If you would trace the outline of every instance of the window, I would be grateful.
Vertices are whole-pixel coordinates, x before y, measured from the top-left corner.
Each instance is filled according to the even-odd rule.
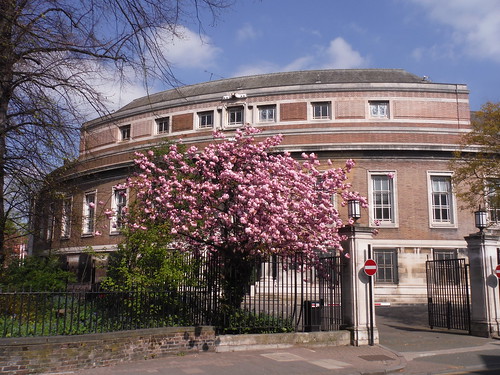
[[[395,200],[394,177],[394,173],[392,172],[382,173],[384,174],[371,174],[371,198],[372,200],[371,205],[373,221],[376,221],[382,225],[387,224],[395,224]]]
[[[119,127],[120,135],[120,140],[123,141],[130,140],[131,136],[131,125],[125,125]]]
[[[160,134],[169,133],[170,127],[169,129],[170,124],[169,119],[168,117],[164,118],[158,119],[156,121],[156,134]]]
[[[435,225],[449,225],[454,224],[454,216],[453,199],[451,187],[451,176],[437,175],[430,176],[430,187],[431,191],[430,200],[432,223]]]
[[[441,260],[456,259],[457,257],[457,252],[454,248],[453,250],[434,250],[433,253],[433,259],[436,260]]]
[[[397,249],[378,249],[374,251],[374,259],[377,264],[377,271],[375,275],[375,281],[379,283],[387,283],[398,284],[398,272]]]
[[[436,285],[459,285],[461,280],[461,276],[462,272],[460,272],[461,264],[465,260],[461,259],[458,259],[456,250],[434,250],[434,259],[432,271],[430,275],[433,278]]]
[[[200,128],[213,128],[214,124],[214,112],[212,111],[205,111],[207,112],[202,112],[198,113],[199,127]]]
[[[69,197],[63,199],[62,206],[61,228],[61,238],[70,238],[71,219],[72,203],[72,199]]]
[[[258,107],[259,117],[259,122],[275,122],[276,120],[276,106],[274,105],[268,105],[266,106],[260,106]]]
[[[55,205],[53,202],[49,204],[47,219],[47,223],[46,240],[50,242],[53,238],[54,229],[55,223]]]
[[[500,224],[500,180],[490,180],[488,182],[487,204],[488,212],[490,223],[495,224]]]
[[[239,106],[237,107],[228,108],[228,125],[242,125],[244,120],[243,111],[243,106]]]
[[[329,119],[330,117],[330,102],[319,102],[317,103],[312,103],[313,113],[313,119]]]
[[[111,219],[111,232],[116,232],[123,228],[124,222],[124,218],[125,210],[127,203],[127,198],[126,189],[120,189],[116,188],[113,190],[112,203],[112,209],[114,213]]]
[[[95,219],[95,212],[96,192],[87,192],[84,196],[83,216],[82,231],[82,235],[91,235],[94,233]]]
[[[370,117],[375,118],[389,118],[389,102],[385,101],[370,101],[369,103]]]

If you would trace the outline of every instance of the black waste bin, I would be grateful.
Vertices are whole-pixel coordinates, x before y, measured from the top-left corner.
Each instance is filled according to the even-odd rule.
[[[322,305],[323,305],[322,301],[311,301],[307,300],[303,302],[304,320],[304,332],[320,331],[321,327],[321,319]]]

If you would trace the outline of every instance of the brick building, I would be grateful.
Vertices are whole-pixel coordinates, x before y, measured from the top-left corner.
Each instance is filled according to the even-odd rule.
[[[371,245],[380,268],[376,278],[376,300],[394,302],[425,302],[425,260],[448,257],[464,257],[466,245],[463,237],[475,231],[472,212],[462,210],[451,190],[451,173],[448,163],[462,135],[470,129],[469,97],[466,85],[435,83],[401,70],[323,70],[279,73],[218,80],[165,91],[135,100],[109,116],[83,124],[79,161],[65,173],[62,184],[65,195],[48,207],[47,212],[38,223],[40,236],[32,242],[34,251],[57,249],[66,256],[70,266],[76,268],[78,263],[88,263],[94,256],[86,255],[84,249],[91,247],[95,253],[106,254],[114,249],[121,238],[119,213],[109,220],[100,213],[106,209],[119,210],[128,203],[116,186],[124,180],[132,164],[134,151],[149,148],[167,140],[178,140],[201,147],[211,140],[214,127],[229,132],[247,123],[262,130],[261,138],[280,133],[285,136],[281,147],[299,158],[302,152],[314,152],[322,159],[331,159],[340,163],[351,157],[357,164],[350,176],[354,188],[369,197],[370,208],[363,212],[359,224],[379,230]]]

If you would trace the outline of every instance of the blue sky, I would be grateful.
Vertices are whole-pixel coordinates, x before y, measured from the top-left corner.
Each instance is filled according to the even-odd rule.
[[[181,29],[183,38],[172,40],[164,46],[175,74],[185,85],[243,75],[298,70],[348,68],[401,68],[420,76],[428,76],[432,82],[468,84],[470,92],[471,110],[478,110],[485,101],[500,101],[500,0],[356,0],[352,1],[332,0],[236,0],[234,5],[223,12],[215,25],[210,26],[206,20],[202,31],[194,24],[186,23]],[[138,86],[121,95],[119,105],[124,105],[135,97],[144,95]],[[158,91],[169,87],[156,86],[153,90]]]

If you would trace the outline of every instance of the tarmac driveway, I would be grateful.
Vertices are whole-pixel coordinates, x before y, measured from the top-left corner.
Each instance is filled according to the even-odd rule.
[[[376,308],[376,322],[379,332],[379,340],[381,345],[399,353],[406,359],[407,363],[404,373],[409,374],[435,374],[440,372],[457,373],[493,373],[500,370],[500,340],[470,336],[465,332],[442,329],[430,329],[427,320],[427,305],[411,305],[409,306],[381,306]]]

